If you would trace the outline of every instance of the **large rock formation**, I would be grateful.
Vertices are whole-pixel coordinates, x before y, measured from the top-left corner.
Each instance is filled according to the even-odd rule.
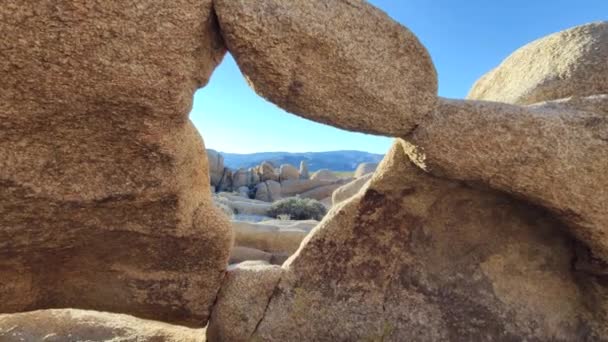
[[[328,169],[322,169],[313,173],[310,177],[311,180],[330,181],[336,181],[339,179],[335,174],[335,173]]]
[[[300,174],[299,170],[294,167],[293,165],[288,164],[284,164],[280,166],[279,177],[280,181],[291,180],[300,179]],[[307,173],[307,170],[304,171]]]
[[[357,178],[333,191],[332,196],[332,204],[336,205],[341,202],[352,197],[360,191],[369,182],[373,175],[373,173],[369,173],[361,177]]]
[[[255,198],[261,201],[272,202],[281,199],[281,184],[275,181],[269,181],[260,183],[256,186],[255,193]]]
[[[309,172],[308,163],[304,160],[303,159],[300,163],[299,171],[300,177],[300,179],[309,179]]]
[[[372,173],[377,169],[378,165],[378,163],[362,163],[357,166],[353,176],[355,178],[359,178]]]
[[[608,117],[602,113],[586,112],[540,105],[530,108],[490,102],[451,100],[443,100],[435,115],[429,117],[407,140],[414,145],[409,150],[413,157],[420,160],[419,164],[435,175],[448,178],[483,184],[520,197],[549,209],[572,227],[572,232],[592,247],[598,256],[608,261],[608,174],[606,164],[608,153]]]
[[[433,64],[426,50],[409,30],[392,20],[384,13],[362,0],[311,0],[305,1],[273,0],[246,1],[242,0],[216,0],[215,6],[224,38],[229,49],[257,93],[290,112],[317,121],[345,129],[400,137],[414,128],[420,118],[432,112],[436,104],[437,78]]]
[[[216,151],[211,149],[207,149],[206,151],[208,162],[210,182],[211,185],[217,187],[219,186],[224,176],[224,158],[221,154]]]
[[[606,334],[606,292],[600,279],[572,266],[577,254],[576,243],[566,232],[566,228],[545,211],[500,193],[470,187],[460,182],[436,178],[424,172],[407,159],[402,143],[398,141],[381,164],[367,189],[335,208],[305,240],[297,253],[284,264],[282,269],[260,267],[255,270],[231,271],[216,304],[207,334],[215,340],[372,340],[395,341],[420,340],[426,341],[449,340],[550,340],[554,341],[601,340]]]
[[[202,342],[206,341],[204,329],[192,329],[171,325],[164,323],[139,319],[127,315],[68,309],[43,310],[10,315],[0,315],[0,340],[4,342],[32,342],[97,341],[130,342],[152,341],[157,342]]]
[[[497,67],[477,81],[468,95],[468,99],[495,101],[517,104],[526,104],[575,96],[586,96],[598,94],[608,94],[608,20],[579,26],[541,38],[517,50]]]
[[[274,166],[269,162],[265,161],[260,164],[258,168],[257,168],[261,183],[262,182],[270,180],[273,181],[278,181],[279,179],[279,175],[277,171],[276,173]]]
[[[231,236],[229,223],[211,203],[207,160],[202,140],[188,118],[194,91],[205,84],[225,52],[214,17],[211,0],[162,2],[146,0],[134,4],[125,2],[63,1],[48,3],[8,0],[2,3],[0,26],[0,71],[0,231],[0,312],[16,312],[41,308],[73,307],[127,313],[142,317],[199,326],[204,324],[219,287],[229,255]]]

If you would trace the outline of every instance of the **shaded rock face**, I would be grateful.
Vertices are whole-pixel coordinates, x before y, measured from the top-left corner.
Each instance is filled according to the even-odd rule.
[[[320,122],[349,130],[395,136],[406,134],[414,127],[420,118],[432,112],[436,104],[437,78],[433,64],[426,50],[409,30],[392,20],[384,13],[362,0],[316,0],[306,1],[272,0],[249,1],[239,0],[217,0],[215,6],[223,36],[229,49],[256,92],[289,112]]]
[[[2,6],[0,57],[0,133],[0,312],[15,312],[40,308],[72,307],[127,313],[142,317],[199,326],[205,322],[219,286],[229,254],[231,239],[229,223],[211,203],[207,160],[202,140],[188,119],[193,92],[206,83],[225,52],[212,11],[211,1],[178,0],[173,2],[141,1],[137,4],[59,1],[48,4],[8,0]]]
[[[222,155],[216,151],[211,149],[207,149],[206,151],[208,162],[209,168],[210,184],[215,187],[219,187],[221,185],[222,179],[224,176],[224,159]]]
[[[68,309],[56,310],[45,310],[9,315],[0,315],[0,340],[6,342],[35,342],[39,341],[52,342],[75,341],[106,341],[129,342],[151,341],[158,342],[205,342],[205,329],[191,329],[158,322],[139,319],[126,315]]]
[[[606,165],[608,153],[608,116],[602,113],[584,112],[562,107],[564,103],[575,105],[572,101],[560,101],[561,106],[554,103],[533,106],[529,108],[491,102],[452,100],[443,99],[436,114],[428,117],[414,133],[406,138],[414,145],[408,147],[410,155],[423,167],[436,176],[483,184],[514,195],[547,208],[571,227],[571,231],[580,239],[588,244],[598,256],[608,261],[608,176]]]
[[[367,189],[334,209],[305,240],[296,254],[285,263],[277,285],[271,290],[276,274],[274,270],[261,270],[254,276],[229,278],[223,289],[239,288],[233,294],[240,298],[220,294],[208,331],[217,340],[376,340],[393,341],[416,340],[547,340],[562,341],[602,339],[606,325],[606,301],[600,279],[573,269],[572,264],[576,256],[573,240],[564,232],[566,228],[543,211],[496,192],[472,188],[458,182],[435,178],[422,171],[406,158],[401,142],[397,142],[382,163]],[[257,303],[251,313],[243,303]],[[260,284],[247,288],[239,284],[253,282]],[[260,299],[265,294],[267,302]]]
[[[494,101],[518,104],[529,104],[537,102],[559,99],[574,96],[585,96],[608,93],[608,24],[608,20],[579,26],[553,34],[535,41],[517,50],[497,67],[478,80],[469,93],[468,99]]]

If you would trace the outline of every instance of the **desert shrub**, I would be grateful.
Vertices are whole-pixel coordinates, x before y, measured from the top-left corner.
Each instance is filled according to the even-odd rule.
[[[268,215],[275,218],[283,217],[287,215],[294,220],[305,220],[310,219],[321,220],[327,211],[324,205],[320,202],[313,199],[294,197],[290,197],[274,202],[269,210]]]

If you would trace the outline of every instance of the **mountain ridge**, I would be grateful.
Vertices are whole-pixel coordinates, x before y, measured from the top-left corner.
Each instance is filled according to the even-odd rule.
[[[316,171],[320,169],[329,169],[335,171],[354,171],[360,163],[379,163],[385,155],[361,151],[353,150],[337,150],[335,151],[311,152],[260,152],[247,154],[219,152],[224,158],[224,165],[232,169],[247,168],[256,166],[265,161],[271,162],[276,168],[283,164],[291,164],[298,167],[302,160],[306,160],[310,171]]]

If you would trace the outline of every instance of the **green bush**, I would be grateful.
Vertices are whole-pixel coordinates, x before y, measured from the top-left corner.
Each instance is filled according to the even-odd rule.
[[[280,218],[278,216],[289,215],[290,219],[297,220],[306,220],[308,219],[321,220],[327,211],[324,205],[320,202],[313,199],[294,197],[290,197],[274,202],[269,210],[268,215],[275,218]]]

